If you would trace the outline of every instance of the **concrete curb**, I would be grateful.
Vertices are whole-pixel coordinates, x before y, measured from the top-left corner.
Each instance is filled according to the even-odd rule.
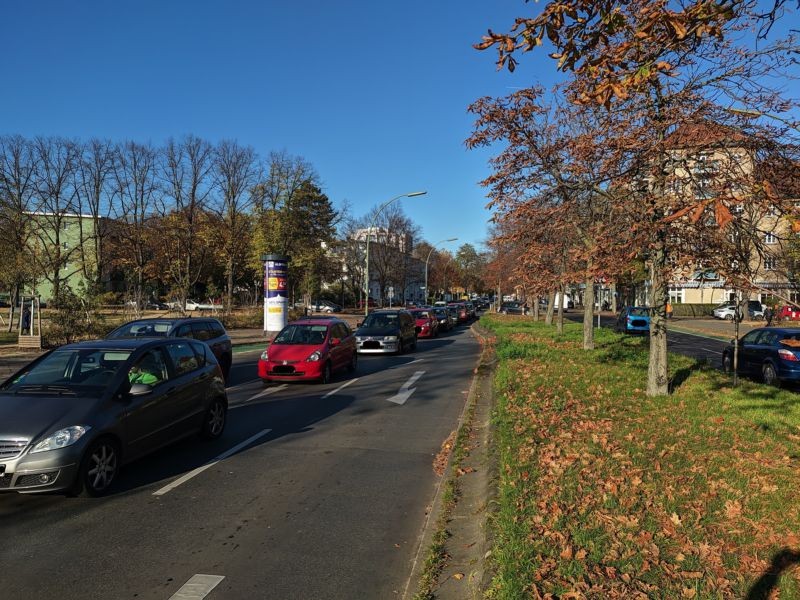
[[[475,502],[467,507],[460,492],[456,497],[454,510],[446,520],[449,536],[445,546],[452,548],[447,552],[448,559],[438,571],[432,585],[437,598],[460,600],[470,597],[481,597],[487,582],[484,562],[488,555],[488,534],[485,518],[479,522],[481,540],[465,544],[458,534],[453,535],[451,531],[453,522],[458,519],[466,519],[471,522],[476,522],[473,509]],[[478,413],[478,405],[481,400],[488,400],[488,406],[483,406],[482,429],[486,434],[477,446],[468,445],[468,452],[463,460],[481,464],[481,469],[470,469],[470,477],[477,473],[484,485],[477,501],[484,510],[488,506],[490,475],[492,470],[489,466],[489,417],[493,403],[491,396],[487,398],[480,392],[481,382],[485,382],[487,377],[486,369],[493,373],[493,364],[486,363],[486,341],[488,337],[476,323],[471,328],[472,333],[482,341],[483,349],[477,361],[469,392],[456,431],[460,433],[465,426],[472,428]],[[454,459],[460,448],[457,434],[456,443],[448,459],[444,474],[438,484],[434,498],[421,534],[411,572],[402,596],[404,600],[411,599],[421,592],[421,586],[428,567],[426,557],[432,553],[434,538],[442,526],[442,520],[445,516],[444,495],[445,485],[463,476],[454,470]],[[447,574],[454,569],[461,569],[465,565],[470,565],[469,577],[460,571]],[[453,564],[455,546],[459,547],[458,565]]]

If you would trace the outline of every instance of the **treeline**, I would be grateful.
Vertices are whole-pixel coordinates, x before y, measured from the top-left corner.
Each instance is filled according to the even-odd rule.
[[[332,267],[325,248],[334,242],[340,217],[321,187],[319,174],[307,160],[279,151],[260,157],[253,148],[228,139],[215,143],[190,135],[158,145],[133,141],[79,140],[57,137],[26,138],[18,135],[0,136],[0,262],[0,290],[9,291],[13,304],[22,292],[43,281],[51,284],[55,303],[67,293],[96,298],[105,292],[109,280],[138,306],[153,296],[167,296],[182,301],[193,295],[224,297],[226,306],[232,306],[236,294],[256,296],[263,281],[259,257],[266,252],[291,255],[292,294],[315,287]],[[81,290],[69,289],[66,282],[79,272],[87,283]]]

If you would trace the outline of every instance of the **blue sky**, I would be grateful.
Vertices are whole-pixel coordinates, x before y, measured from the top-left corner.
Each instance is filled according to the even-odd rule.
[[[478,182],[488,174],[486,151],[467,151],[463,143],[474,121],[465,108],[482,95],[505,95],[515,87],[530,85],[537,70],[545,82],[556,74],[547,56],[528,56],[517,73],[496,72],[494,51],[478,52],[471,47],[489,27],[506,31],[515,17],[532,10],[521,0],[407,0],[395,2],[353,0],[261,1],[61,1],[4,2],[0,36],[0,52],[4,62],[0,114],[0,133],[129,139],[159,144],[169,137],[191,133],[215,141],[228,137],[253,146],[262,156],[275,149],[306,157],[318,170],[326,192],[337,207],[347,202],[356,217],[396,194],[427,189],[427,196],[400,200],[406,213],[422,228],[423,237],[431,242],[457,236],[460,242],[444,245],[454,250],[462,242],[481,244],[487,230],[486,197]]]

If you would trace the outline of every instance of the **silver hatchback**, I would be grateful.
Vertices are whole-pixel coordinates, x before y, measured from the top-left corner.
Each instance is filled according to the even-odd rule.
[[[177,338],[151,339],[104,340],[67,345],[50,351],[13,375],[0,386],[0,491],[31,493],[53,491],[99,496],[108,491],[122,465],[187,436],[199,434],[212,439],[221,436],[226,423],[227,400],[221,368],[208,346],[195,340]]]

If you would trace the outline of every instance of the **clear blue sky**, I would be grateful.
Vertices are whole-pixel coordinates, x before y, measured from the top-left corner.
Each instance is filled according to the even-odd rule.
[[[488,174],[487,152],[467,151],[463,142],[470,133],[473,120],[465,108],[479,96],[508,94],[513,88],[531,85],[536,68],[546,81],[555,75],[553,63],[545,55],[528,57],[514,75],[494,70],[495,51],[478,52],[471,47],[489,27],[506,31],[516,17],[532,10],[521,0],[338,0],[224,0],[50,1],[4,2],[0,34],[0,55],[3,63],[0,102],[0,133],[129,139],[159,144],[169,137],[192,133],[213,141],[228,137],[253,146],[262,155],[278,149],[307,158],[319,171],[325,191],[337,207],[347,202],[357,217],[388,198],[405,192],[427,190],[428,196],[399,200],[429,242],[458,236],[451,249],[466,241],[478,245],[485,239],[489,214],[484,191],[477,183]]]

